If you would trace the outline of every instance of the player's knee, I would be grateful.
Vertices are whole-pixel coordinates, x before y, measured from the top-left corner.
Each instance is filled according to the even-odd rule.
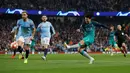
[[[21,46],[23,49],[24,43],[25,42],[18,41],[18,46]]]
[[[18,39],[19,42],[24,42],[25,41],[23,37],[21,35]]]
[[[48,48],[48,45],[47,44],[43,44],[44,49],[45,48]]]
[[[80,43],[80,45],[84,45],[84,41],[82,40],[78,43]]]
[[[82,52],[84,49],[83,48],[79,48],[78,51],[78,52]]]
[[[122,43],[122,46],[125,47],[126,46],[125,43]]]
[[[30,49],[30,45],[28,44],[27,43],[24,47],[25,50],[29,50]]]
[[[28,47],[24,48],[25,50],[29,50],[31,48],[26,48]]]
[[[84,54],[84,50],[85,49],[81,48],[79,49],[79,53],[83,55]]]
[[[45,48],[46,49],[49,47],[46,45]]]

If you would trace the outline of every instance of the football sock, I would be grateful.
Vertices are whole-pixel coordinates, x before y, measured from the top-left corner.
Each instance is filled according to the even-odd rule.
[[[69,46],[69,48],[80,48],[80,44],[77,44]]]
[[[46,58],[48,51],[48,49],[44,49],[44,55]]]
[[[26,54],[25,58],[27,59],[29,55],[29,50],[26,50]]]
[[[14,57],[16,54],[16,50],[14,50],[14,55],[13,53]]]
[[[21,54],[22,54],[23,48],[20,46],[18,46],[18,49]]]
[[[81,53],[80,54],[89,59],[93,58],[85,51],[83,50],[79,52]]]

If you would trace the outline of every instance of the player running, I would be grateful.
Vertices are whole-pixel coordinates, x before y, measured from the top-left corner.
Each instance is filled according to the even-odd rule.
[[[43,15],[45,16],[42,16],[41,20],[42,18],[42,22],[38,25],[37,30],[37,32],[40,32],[41,38],[41,44],[43,48],[44,54],[42,57],[43,60],[46,60],[47,52],[48,52],[48,48],[50,41],[50,39],[55,33],[54,27],[52,25],[48,20],[47,22],[47,16]]]
[[[91,20],[91,16],[90,15],[86,15],[85,18],[85,23],[81,25],[81,28],[80,28],[83,32],[84,33],[84,37],[78,44],[72,45],[70,46],[65,43],[65,45],[68,49],[73,48],[78,48],[79,53],[83,56],[89,59],[90,60],[89,64],[92,64],[94,60],[94,58],[89,55],[85,50],[84,52],[85,47],[89,46],[94,42],[95,34],[95,27],[97,26],[107,28],[106,26],[102,25],[99,23]]]
[[[24,59],[23,55],[22,54],[23,49],[20,48],[20,43],[17,49],[14,49],[13,50],[14,54],[13,52],[12,58],[15,58],[16,52],[18,50],[20,52],[19,55],[19,59]],[[18,41],[19,36],[17,30],[17,26],[14,26],[14,27],[11,32],[14,36],[13,41]]]
[[[34,23],[30,18],[29,20],[28,15],[26,11],[23,11],[22,14],[22,18],[17,21],[17,25],[20,38],[19,36],[18,40],[18,44],[22,45],[20,47],[21,50],[23,47],[26,52],[25,59],[24,58],[24,63],[28,63],[29,49],[30,49],[31,39],[33,39],[33,38],[35,34],[35,27]]]
[[[127,34],[123,31],[121,25],[119,25],[117,26],[117,30],[115,34],[115,35],[117,39],[117,42],[118,46],[123,54],[124,54],[124,57],[126,57],[127,51],[127,47],[125,43],[125,39],[126,37],[129,38]]]
[[[118,47],[115,40],[115,35],[114,26],[112,24],[110,27],[110,32],[108,38],[109,45],[111,56],[113,56],[113,48],[116,48],[114,49],[118,48]]]

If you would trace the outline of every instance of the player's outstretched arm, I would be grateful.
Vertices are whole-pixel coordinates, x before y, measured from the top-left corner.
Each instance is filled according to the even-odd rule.
[[[97,27],[102,27],[107,29],[110,30],[110,28],[105,25],[102,24],[98,22],[94,21],[93,24]]]
[[[83,22],[80,26],[80,28],[76,30],[78,32],[83,33],[84,29],[83,28]]]

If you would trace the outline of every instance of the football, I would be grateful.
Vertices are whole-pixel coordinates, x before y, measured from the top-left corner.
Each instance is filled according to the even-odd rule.
[[[15,40],[14,42],[12,42],[10,46],[12,48],[10,49],[14,49],[18,48],[18,44]]]

